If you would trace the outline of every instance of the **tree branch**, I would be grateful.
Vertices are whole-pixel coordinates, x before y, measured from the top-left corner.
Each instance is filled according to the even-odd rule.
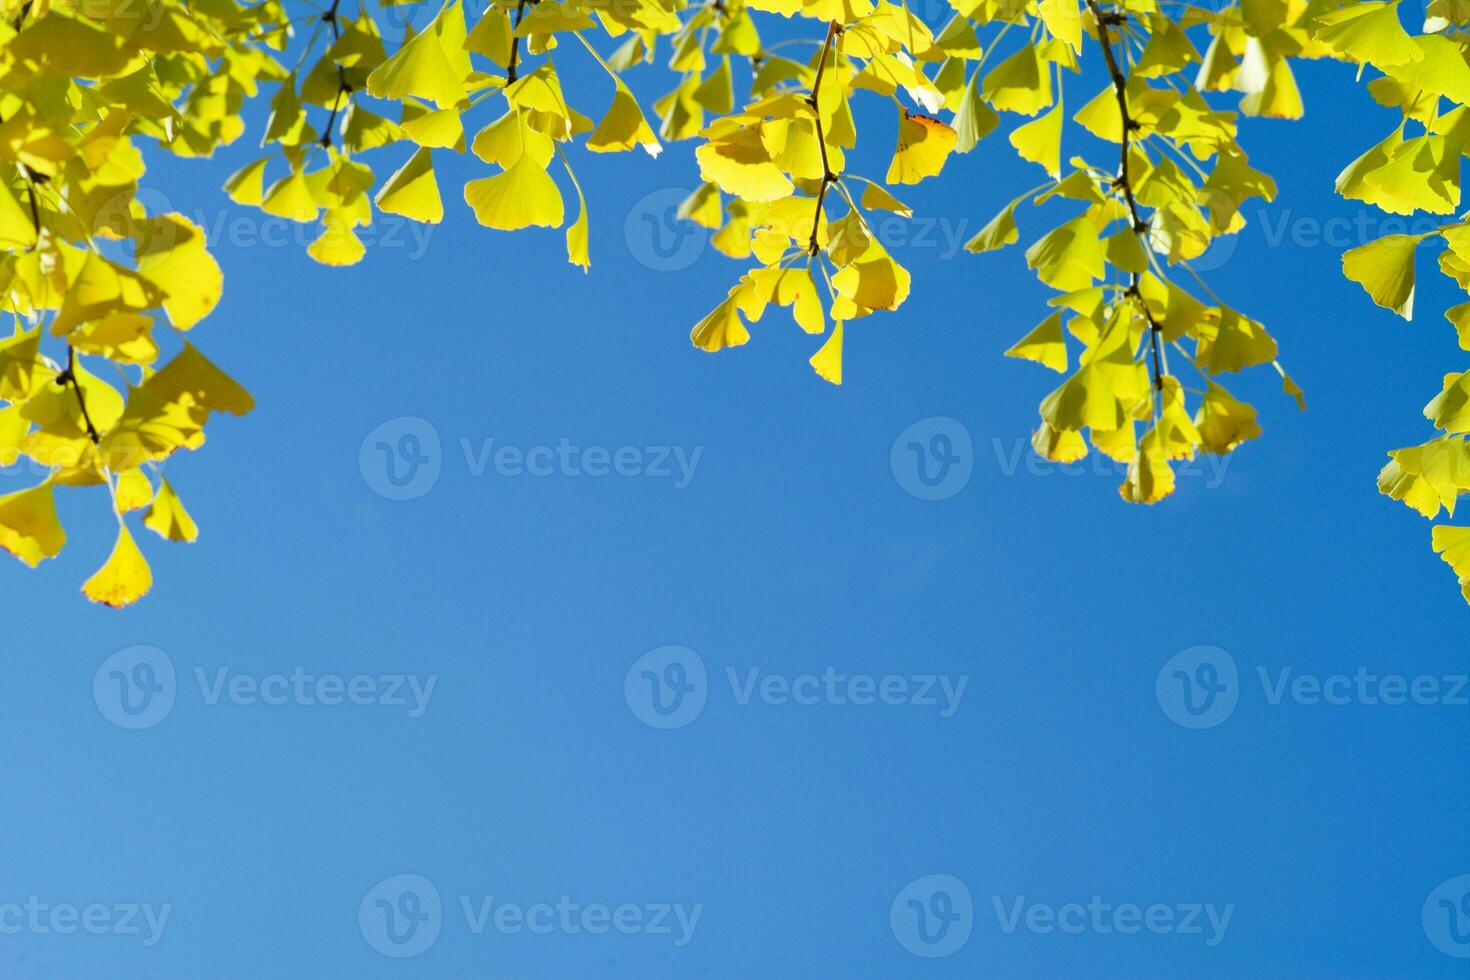
[[[1129,213],[1130,226],[1146,253],[1149,246],[1147,239],[1149,227],[1140,214],[1130,175],[1131,134],[1141,128],[1130,112],[1126,90],[1127,80],[1114,54],[1109,27],[1126,23],[1126,13],[1118,11],[1103,12],[1097,0],[1085,0],[1093,16],[1120,115],[1120,163],[1117,177],[1113,181],[1114,188],[1121,190]],[[1164,377],[1161,358],[1161,327],[1154,319],[1141,293],[1141,273],[1133,272],[1126,293],[1138,304],[1149,324],[1154,388],[1162,392]]]
[[[842,29],[836,20],[830,22],[821,50],[811,93],[806,100],[814,111],[815,129],[820,151],[823,176],[817,195],[813,226],[808,246],[809,255],[816,256],[820,250],[818,236],[825,194],[829,185],[837,180],[830,167],[818,99],[828,54],[836,36]]]
[[[75,355],[75,350],[69,343],[66,369],[55,378],[56,383],[65,385],[69,384],[73,390],[86,428],[87,434],[94,445],[100,444],[100,436],[89,414],[86,404],[84,395],[76,378]]]
[[[507,69],[506,87],[512,84],[518,79],[517,70],[520,38],[515,33],[521,22],[528,0],[519,0],[513,24],[512,41],[509,62]]]
[[[331,134],[341,105],[343,95],[350,94],[352,89],[347,81],[344,67],[338,62],[336,66],[339,84],[328,122],[320,141],[323,147],[330,147],[332,142]],[[340,0],[333,0],[330,9],[322,15],[322,20],[331,26],[334,42],[340,40],[341,33],[338,12]]]

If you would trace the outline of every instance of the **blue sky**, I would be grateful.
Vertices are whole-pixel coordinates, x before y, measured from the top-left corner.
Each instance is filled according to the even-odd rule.
[[[706,355],[686,335],[742,271],[695,236],[652,242],[649,229],[696,176],[687,143],[659,157],[573,155],[592,210],[592,273],[567,266],[560,232],[501,235],[477,227],[455,188],[484,170],[473,158],[441,161],[448,220],[419,242],[401,226],[352,270],[321,269],[252,211],[226,208],[218,183],[255,150],[238,145],[213,163],[158,161],[148,179],[181,210],[213,222],[227,293],[194,341],[256,395],[253,415],[213,422],[206,450],[167,465],[203,532],[197,546],[150,545],[155,594],[123,613],[88,606],[76,589],[111,544],[100,493],[64,495],[72,545],[39,573],[0,564],[17,639],[0,727],[14,751],[3,794],[0,972],[17,977],[542,976],[1451,977],[1470,947],[1446,927],[1469,870],[1463,604],[1429,542],[1429,524],[1374,489],[1385,451],[1428,437],[1419,409],[1464,359],[1440,313],[1456,297],[1424,259],[1414,324],[1373,307],[1312,230],[1364,213],[1332,196],[1335,173],[1395,124],[1337,65],[1301,69],[1309,117],[1298,123],[1247,121],[1244,143],[1282,193],[1207,276],[1219,294],[1270,326],[1310,405],[1299,414],[1268,369],[1239,380],[1267,431],[1219,468],[1205,459],[1159,507],[1124,505],[1117,472],[1064,472],[1027,458],[1026,441],[1052,374],[999,355],[1043,317],[1045,296],[1016,249],[977,258],[955,248],[1039,175],[997,133],[905,197],[921,216],[895,253],[914,273],[914,294],[899,312],[848,325],[845,385],[833,389],[807,368],[814,341],[772,313],[744,349]],[[904,451],[943,432],[958,455],[941,499],[920,499]],[[868,98],[851,170],[880,177],[894,141],[889,108]],[[147,715],[130,715],[117,699],[119,678],[162,686]],[[68,933],[61,906],[92,917],[100,934]],[[1103,84],[1091,73],[1066,89],[1077,106]],[[584,112],[609,94],[588,69]],[[1023,236],[1048,227],[1023,212]]]

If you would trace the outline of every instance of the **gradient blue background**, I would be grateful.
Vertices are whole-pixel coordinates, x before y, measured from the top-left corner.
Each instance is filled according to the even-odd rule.
[[[1374,489],[1386,450],[1428,437],[1419,408],[1465,360],[1440,313],[1456,294],[1422,259],[1417,321],[1406,326],[1340,276],[1338,248],[1271,240],[1258,219],[1208,279],[1220,294],[1271,327],[1311,406],[1299,414],[1268,368],[1239,379],[1267,431],[1233,457],[1222,482],[1183,477],[1173,498],[1148,509],[1120,502],[1117,477],[1005,474],[1055,376],[999,354],[1043,316],[1046,295],[1016,249],[979,258],[943,247],[943,232],[962,241],[1040,173],[1017,160],[1002,131],[905,196],[939,241],[894,249],[915,279],[902,311],[848,325],[845,385],[827,386],[804,363],[816,344],[774,311],[742,349],[706,355],[686,335],[744,268],[711,250],[677,273],[648,269],[638,201],[696,178],[687,143],[659,157],[572,155],[592,207],[592,274],[567,266],[560,232],[492,233],[475,225],[456,188],[488,168],[439,153],[448,217],[417,260],[409,247],[375,249],[345,272],[317,267],[297,248],[215,243],[228,280],[224,301],[194,340],[256,395],[252,416],[212,422],[207,448],[166,470],[203,529],[192,548],[143,539],[157,578],[153,596],[123,613],[89,606],[76,592],[111,542],[102,491],[63,495],[72,545],[38,573],[0,563],[13,645],[0,729],[10,750],[0,797],[0,901],[172,903],[165,937],[0,936],[0,975],[24,977],[1455,977],[1466,967],[1426,940],[1419,908],[1436,884],[1470,870],[1467,707],[1269,704],[1255,672],[1463,674],[1467,609],[1429,543],[1429,524]],[[1331,194],[1338,170],[1396,123],[1337,65],[1300,69],[1309,115],[1297,124],[1246,120],[1243,143],[1281,188],[1271,221],[1315,222],[1360,213]],[[704,904],[693,943],[652,936],[471,935],[457,907],[460,894],[530,905],[567,895],[579,902]],[[205,705],[192,669],[439,675],[423,718],[392,707]],[[1060,904],[1098,894],[1107,902],[1235,904],[1227,937],[1005,934],[990,896]],[[839,672],[969,675],[961,708],[738,705],[724,671]],[[702,446],[694,481],[471,476],[459,444]],[[166,650],[181,675],[175,710],[157,727],[128,733],[103,718],[90,693],[93,673],[112,652],[137,643]],[[421,957],[397,962],[376,954],[357,929],[357,903],[383,877],[425,874],[447,904],[441,938]],[[641,723],[623,699],[624,673],[642,653],[669,643],[698,650],[712,674],[708,706],[688,728],[660,732]],[[975,898],[974,934],[951,958],[920,960],[895,941],[888,904],[913,879],[938,872],[962,878]],[[1160,710],[1154,679],[1169,656],[1201,643],[1229,650],[1243,675],[1239,707],[1222,726],[1190,732]],[[914,499],[890,472],[889,447],[906,426],[936,414],[960,419],[974,439],[973,477],[962,493],[937,503]],[[367,433],[397,415],[426,418],[443,438],[442,476],[429,494],[401,503],[374,494],[357,463]],[[186,213],[220,217],[222,175],[256,154],[248,138],[211,164],[156,159],[148,180]],[[852,171],[882,176],[895,126],[884,100],[866,97]],[[595,115],[609,93],[586,57],[562,57],[574,101]],[[1102,88],[1095,63],[1066,90],[1076,106]],[[633,76],[640,93],[663,91],[661,70]],[[1112,151],[1084,141],[1066,148],[1106,164]],[[1025,241],[1049,226],[1023,211]]]

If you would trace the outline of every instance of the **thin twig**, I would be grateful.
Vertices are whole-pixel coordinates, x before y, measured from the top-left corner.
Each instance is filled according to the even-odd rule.
[[[73,390],[89,437],[94,445],[100,443],[100,436],[89,414],[86,404],[84,395],[76,378],[75,349],[68,344],[67,368],[55,378],[57,384],[69,384]]]
[[[828,186],[839,178],[830,170],[821,113],[818,103],[820,88],[824,74],[828,53],[838,32],[842,29],[836,20],[829,22],[827,33],[822,46],[811,92],[806,100],[813,110],[815,121],[815,129],[820,151],[823,174],[817,196],[812,230],[807,252],[814,257],[819,252],[818,235],[823,209],[823,202]]]
[[[1119,11],[1104,13],[1097,0],[1085,0],[1093,16],[1120,115],[1121,143],[1119,171],[1113,182],[1114,188],[1122,191],[1129,214],[1130,227],[1144,248],[1148,248],[1148,225],[1141,217],[1130,177],[1131,134],[1141,128],[1130,112],[1126,90],[1127,80],[1114,55],[1109,26],[1126,24],[1126,13]],[[1162,392],[1164,375],[1160,350],[1161,327],[1154,319],[1141,293],[1141,274],[1133,271],[1126,294],[1135,300],[1149,323],[1154,388]]]
[[[345,69],[340,63],[336,63],[339,85],[336,93],[328,122],[320,141],[323,147],[330,147],[332,142],[331,134],[341,105],[343,95],[351,94],[352,88],[347,81]],[[333,0],[330,8],[321,16],[322,20],[330,25],[333,35],[334,45],[341,38],[338,10],[340,0]]]
[[[512,41],[506,80],[507,87],[517,81],[517,69],[519,50],[519,38],[516,34],[522,19],[527,0],[519,0],[513,24]]]

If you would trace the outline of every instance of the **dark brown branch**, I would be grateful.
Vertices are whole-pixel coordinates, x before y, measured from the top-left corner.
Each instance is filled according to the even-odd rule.
[[[320,141],[323,147],[330,147],[332,142],[332,130],[335,125],[344,95],[351,93],[352,89],[346,78],[345,68],[338,62],[336,66],[339,84],[329,118]],[[322,21],[330,24],[333,34],[334,44],[340,40],[341,32],[338,11],[340,0],[333,0],[330,9],[322,15]]]
[[[820,250],[818,236],[825,194],[829,185],[838,179],[830,168],[818,99],[828,53],[837,34],[842,29],[837,21],[831,21],[822,47],[811,93],[806,100],[814,112],[816,137],[819,145],[823,175],[817,195],[813,227],[808,246],[809,255],[816,256]]]
[[[1130,175],[1131,135],[1141,127],[1131,114],[1126,92],[1127,80],[1114,54],[1109,26],[1126,24],[1126,14],[1119,11],[1103,12],[1097,0],[1085,0],[1093,16],[1120,115],[1120,163],[1117,177],[1113,181],[1114,188],[1122,191],[1128,211],[1130,226],[1146,252],[1148,248],[1147,235],[1150,228],[1140,215]],[[1149,324],[1154,388],[1162,392],[1164,377],[1161,358],[1161,328],[1152,315],[1140,290],[1141,274],[1133,271],[1126,294],[1137,302]]]
[[[31,220],[34,228],[36,240],[27,251],[32,251],[39,246],[42,230],[38,199],[35,187],[36,175],[24,163],[19,166],[26,182],[28,200]]]
[[[86,404],[84,395],[76,378],[75,349],[68,344],[68,355],[66,369],[57,376],[55,380],[57,384],[65,385],[69,384],[73,390],[85,425],[87,434],[94,445],[100,443],[100,436],[89,414]]]
[[[519,51],[519,38],[515,33],[519,28],[528,0],[519,0],[513,24],[512,41],[506,80],[507,87],[517,81],[517,71]]]

